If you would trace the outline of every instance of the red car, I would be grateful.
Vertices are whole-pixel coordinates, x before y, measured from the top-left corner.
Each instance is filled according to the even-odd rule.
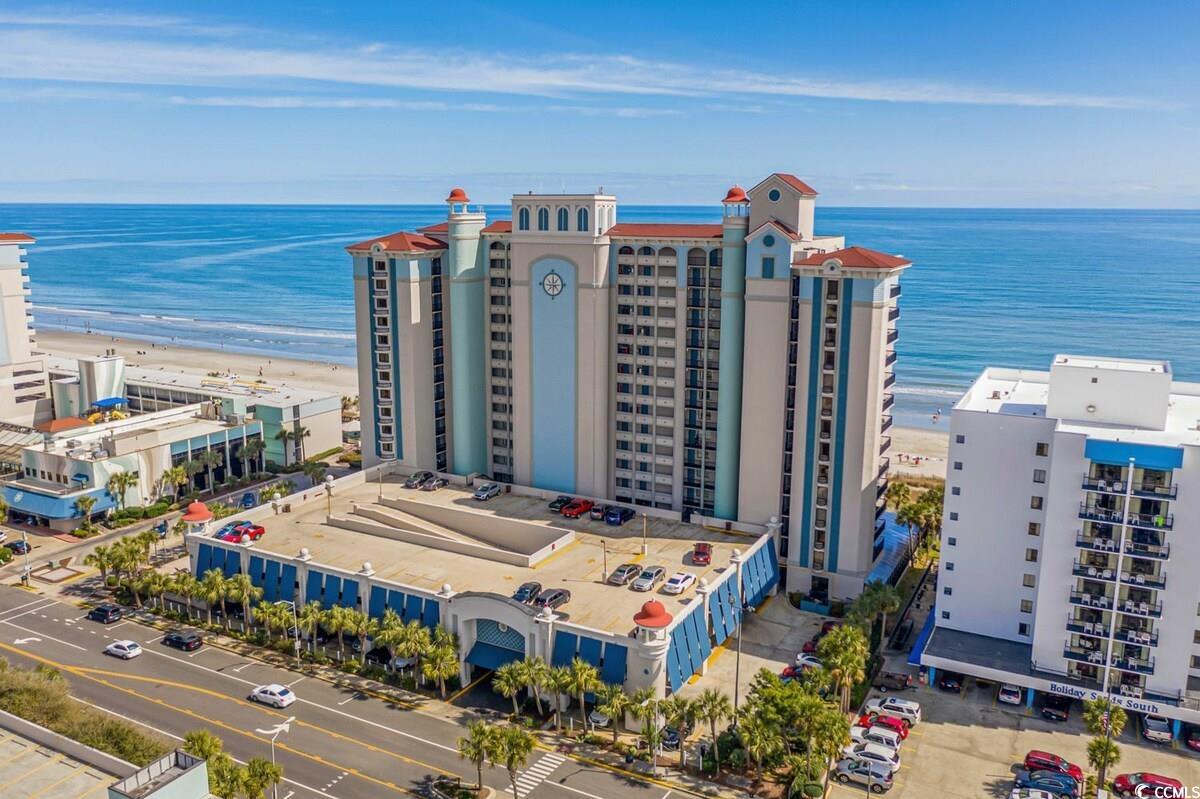
[[[822,637],[830,633],[835,629],[842,626],[843,622],[839,620],[828,620],[823,623],[819,633]]]
[[[251,541],[260,539],[265,533],[265,528],[248,521],[239,521],[224,526],[218,533],[217,538],[224,541],[237,543],[241,541],[244,535],[248,535]]]
[[[1183,796],[1183,785],[1180,781],[1167,777],[1147,772],[1120,774],[1113,780],[1113,785],[1118,794],[1123,797]],[[1164,790],[1159,793],[1154,790],[1160,788]]]
[[[870,714],[864,714],[857,720],[856,725],[867,728],[874,726],[879,726],[894,732],[903,740],[907,738],[909,733],[909,726],[907,722],[897,717],[888,715],[880,715],[872,717]]]
[[[589,499],[573,499],[573,500],[562,508],[561,515],[567,518],[578,518],[587,513],[593,508],[594,502]]]
[[[711,564],[712,549],[712,545],[708,543],[700,542],[694,545],[691,557],[692,563],[699,566],[706,566]]]
[[[1048,770],[1067,774],[1078,782],[1083,783],[1083,772],[1080,767],[1055,754],[1038,750],[1030,750],[1024,758],[1024,768],[1030,771]]]
[[[802,652],[806,654],[811,654],[815,653],[822,636],[818,633],[802,645]]]

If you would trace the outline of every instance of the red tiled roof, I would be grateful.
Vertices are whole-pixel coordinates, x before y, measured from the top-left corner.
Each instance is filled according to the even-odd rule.
[[[605,234],[611,237],[640,238],[679,238],[702,239],[721,238],[723,234],[723,226],[719,224],[681,224],[659,223],[621,223],[610,228]]]
[[[35,239],[27,234],[16,232],[8,232],[6,233],[0,233],[0,243],[36,243]]]
[[[449,195],[446,200],[446,202],[455,203],[463,203],[470,202],[464,190],[460,187],[455,187],[450,190]]]
[[[752,236],[756,235],[759,231],[765,227],[770,226],[774,227],[781,231],[785,236],[794,241],[798,241],[802,239],[797,232],[785,224],[777,220],[772,219],[765,222],[748,235]]]
[[[857,246],[827,253],[816,253],[793,263],[798,266],[819,266],[831,259],[837,259],[844,267],[880,269],[911,265],[911,262],[904,258]]]
[[[482,229],[482,233],[512,233],[512,220],[496,220]]]
[[[393,234],[357,243],[346,247],[346,251],[358,251],[371,249],[374,245],[379,244],[384,250],[400,252],[419,252],[445,249],[446,245],[443,241],[420,234],[401,231]]]
[[[722,203],[744,203],[749,201],[744,190],[739,186],[735,185],[729,189],[726,196],[722,201]]]
[[[448,233],[449,223],[445,221],[416,229],[418,233],[425,234]]]
[[[55,433],[82,427],[87,427],[89,423],[85,419],[78,417],[66,417],[51,420],[34,426],[39,432],[48,433]]]
[[[792,188],[804,195],[815,196],[819,193],[794,175],[787,173],[774,173],[773,176],[780,179]]]

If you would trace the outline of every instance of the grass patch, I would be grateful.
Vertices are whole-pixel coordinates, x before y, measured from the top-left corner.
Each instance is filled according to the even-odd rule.
[[[340,453],[344,450],[342,446],[336,446],[315,455],[307,456],[305,460],[310,462],[319,461]]]

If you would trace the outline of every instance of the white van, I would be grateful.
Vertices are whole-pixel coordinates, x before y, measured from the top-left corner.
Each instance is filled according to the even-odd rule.
[[[856,743],[874,743],[896,751],[900,749],[902,741],[898,733],[893,730],[877,726],[871,727],[853,726],[850,731],[852,741]]]
[[[910,726],[914,726],[921,721],[921,707],[917,702],[893,696],[871,698],[866,704],[863,711],[869,715],[889,715],[897,717],[909,722]]]

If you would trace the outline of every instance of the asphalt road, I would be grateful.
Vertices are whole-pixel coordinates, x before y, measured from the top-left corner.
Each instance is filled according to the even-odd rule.
[[[414,708],[402,707],[205,645],[195,653],[185,653],[163,646],[161,632],[130,620],[107,626],[87,620],[79,607],[3,585],[0,589],[0,654],[19,665],[48,664],[61,670],[76,698],[177,740],[192,729],[207,728],[223,739],[227,750],[238,760],[270,756],[269,736],[255,731],[270,728],[294,715],[290,730],[278,736],[275,754],[286,775],[279,796],[303,799],[313,796],[350,799],[413,795],[428,774],[449,774],[474,783],[474,765],[457,757],[456,740],[465,731],[458,724]],[[542,799],[589,797],[593,799],[660,799],[681,795],[660,784],[580,762],[555,752],[536,749],[518,778],[521,795]],[[270,683],[290,684],[299,700],[285,710],[266,707],[246,698],[254,686]],[[145,652],[126,662],[102,654],[107,643],[127,639],[139,641]],[[484,783],[511,798],[507,771],[485,767]]]

